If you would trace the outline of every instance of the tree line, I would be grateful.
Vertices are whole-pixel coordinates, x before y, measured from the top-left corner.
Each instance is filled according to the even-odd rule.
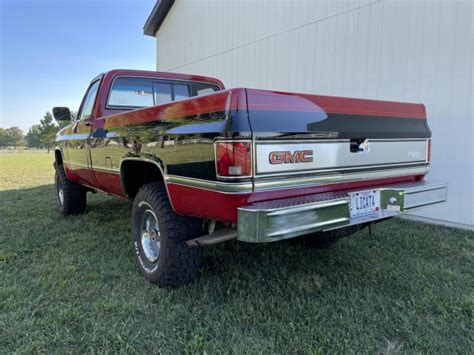
[[[19,147],[25,147],[39,149],[45,149],[50,150],[54,143],[56,134],[59,130],[68,125],[71,122],[63,121],[56,123],[51,113],[50,112],[46,112],[39,124],[36,124],[31,127],[25,135],[21,129],[15,126],[8,128],[0,128],[0,149],[11,148],[15,149]]]

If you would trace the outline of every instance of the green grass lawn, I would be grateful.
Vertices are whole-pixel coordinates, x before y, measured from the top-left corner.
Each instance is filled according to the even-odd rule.
[[[358,352],[385,353],[400,352],[472,353],[474,349],[474,233],[402,220],[392,220],[375,225],[371,238],[365,230],[327,250],[307,249],[291,242],[257,245],[229,242],[208,248],[197,280],[191,285],[175,290],[161,289],[148,283],[140,274],[135,263],[130,234],[130,203],[97,194],[88,196],[88,212],[82,216],[63,218],[55,211],[52,162],[53,154],[26,152],[0,155],[0,354],[11,352],[81,352],[90,351],[113,352],[270,352],[333,353]]]

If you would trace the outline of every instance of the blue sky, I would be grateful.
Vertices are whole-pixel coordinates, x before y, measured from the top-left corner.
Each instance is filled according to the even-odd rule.
[[[77,110],[87,85],[91,79],[101,72],[116,68],[155,70],[156,44],[154,38],[143,35],[142,28],[156,1],[153,0],[0,0],[0,59],[1,63],[0,120],[0,127],[18,126],[26,132],[31,125],[38,123],[46,111],[51,111],[53,106],[68,106],[73,110]]]

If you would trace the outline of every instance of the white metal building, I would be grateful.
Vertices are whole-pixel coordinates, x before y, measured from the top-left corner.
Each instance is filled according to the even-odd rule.
[[[433,134],[431,179],[449,181],[449,201],[445,204],[425,209],[417,215],[438,222],[470,228],[474,227],[474,144],[474,70],[474,0],[219,0],[159,0],[145,24],[144,33],[157,38],[157,70],[199,74],[217,77],[228,87],[248,87],[330,95],[412,102],[421,102],[426,105]]]

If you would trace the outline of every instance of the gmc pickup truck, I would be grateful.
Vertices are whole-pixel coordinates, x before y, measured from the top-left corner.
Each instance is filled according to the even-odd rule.
[[[133,248],[141,271],[148,280],[161,286],[178,286],[192,281],[201,262],[203,246],[234,239],[244,242],[262,243],[297,237],[311,243],[327,245],[368,225],[419,207],[444,202],[447,197],[447,184],[425,181],[429,169],[431,136],[424,105],[271,91],[242,88],[225,89],[222,83],[214,78],[172,73],[124,70],[113,70],[92,79],[74,121],[67,107],[54,107],[53,113],[56,120],[71,120],[71,124],[57,134],[55,151],[56,199],[60,213],[66,216],[85,212],[87,193],[99,191],[133,202],[131,214]]]

